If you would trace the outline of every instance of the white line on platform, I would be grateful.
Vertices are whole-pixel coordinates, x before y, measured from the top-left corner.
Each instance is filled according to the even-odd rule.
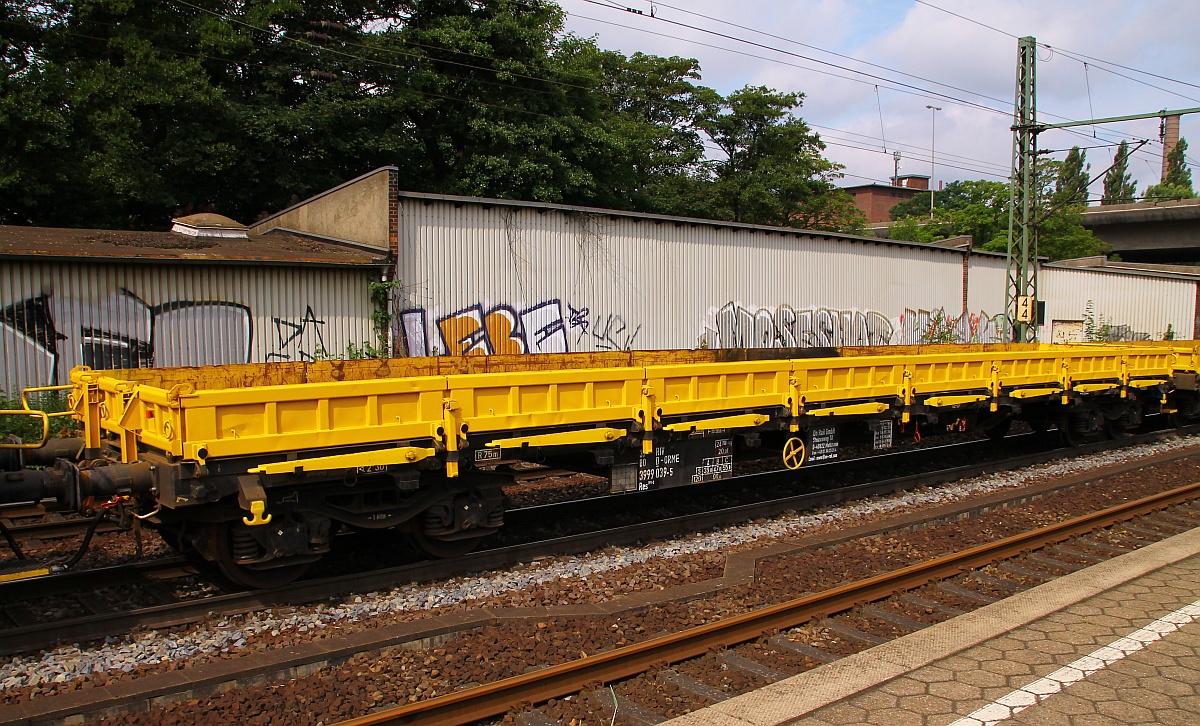
[[[953,722],[950,726],[993,726],[1009,719],[1027,708],[1036,704],[1137,651],[1190,623],[1200,618],[1200,599],[1162,617],[1134,632],[1094,651],[1051,673],[996,700]]]

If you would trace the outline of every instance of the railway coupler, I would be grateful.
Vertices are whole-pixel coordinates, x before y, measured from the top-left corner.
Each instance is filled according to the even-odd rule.
[[[6,472],[19,471],[27,467],[41,467],[52,466],[59,458],[74,462],[79,461],[82,456],[85,444],[82,438],[49,438],[42,445],[35,448],[26,448],[21,438],[10,434],[0,442],[0,471]]]
[[[148,492],[155,487],[154,466],[144,462],[130,464],[110,463],[102,461],[77,463],[60,458],[46,468],[27,468],[0,474],[0,503],[39,502],[53,501],[59,509],[85,513],[93,508],[95,502],[109,499],[115,496]]]

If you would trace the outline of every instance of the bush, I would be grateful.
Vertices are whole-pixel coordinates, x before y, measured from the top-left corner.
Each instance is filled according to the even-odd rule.
[[[42,436],[41,420],[35,416],[15,415],[0,415],[0,438],[11,434],[19,437],[25,442],[35,442]],[[65,391],[53,391],[36,394],[31,400],[31,405],[48,413],[55,413],[69,410],[68,398]],[[49,432],[50,437],[68,437],[78,435],[80,431],[80,424],[72,418],[64,416],[50,419]],[[10,398],[0,390],[0,410],[21,410],[22,406],[19,396]]]

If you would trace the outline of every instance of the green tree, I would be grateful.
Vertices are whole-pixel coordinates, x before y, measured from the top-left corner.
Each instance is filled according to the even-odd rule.
[[[1037,254],[1053,261],[1090,256],[1105,255],[1111,252],[1111,247],[1094,236],[1092,232],[1082,226],[1081,217],[1084,204],[1071,201],[1076,198],[1071,192],[1071,178],[1077,179],[1077,170],[1063,162],[1050,159],[1039,159],[1035,167],[1034,182],[1035,201],[1034,216],[1036,227],[1034,240]],[[1007,249],[1007,232],[984,246],[987,250],[1001,252]]]
[[[1185,138],[1180,138],[1177,144],[1167,156],[1167,172],[1163,183],[1181,186],[1192,187],[1192,176],[1186,162],[1187,143]]]
[[[538,200],[833,229],[861,229],[865,222],[846,194],[832,186],[838,167],[822,157],[820,139],[792,114],[802,95],[747,88],[726,98],[703,86],[695,59],[620,54],[563,31],[563,11],[550,0],[353,0],[336,3],[318,0],[176,0],[170,3],[135,0],[3,0],[0,20],[0,223],[161,229],[176,214],[213,210],[247,221],[378,166],[394,164],[411,190]],[[721,144],[725,158],[706,158],[705,140]]]
[[[919,194],[892,208],[893,223],[889,228],[889,238],[927,243],[959,235],[971,235],[975,247],[990,251],[1006,252],[1008,236],[1009,185],[1003,182],[964,180],[950,183],[934,197],[935,213],[931,221],[928,216],[929,193]],[[1075,160],[1069,155],[1070,164],[1047,159],[1039,160],[1035,172],[1037,236],[1036,241],[1038,253],[1053,260],[1104,254],[1111,249],[1081,225],[1082,203],[1073,202],[1086,181],[1079,173],[1084,162],[1081,155]]]
[[[5,14],[25,22],[22,62],[8,64],[0,84],[0,167],[10,172],[0,176],[0,221],[73,226],[163,227],[169,215],[213,208],[244,219],[359,172],[370,155],[393,148],[385,139],[401,123],[377,114],[380,103],[359,81],[365,62],[331,54],[305,37],[324,22],[355,30],[370,18],[366,6],[354,3],[325,6],[255,0],[235,5],[202,0],[192,4],[109,0],[60,0],[49,3],[5,3]],[[223,16],[236,6],[237,22]]]
[[[932,224],[920,225],[920,233],[909,231],[915,228],[909,220],[928,220],[930,200],[928,192],[922,192],[892,208],[891,215],[898,222],[889,227],[889,236],[894,239],[926,242],[958,235],[970,235],[977,247],[1007,234],[1007,207],[1010,187],[1005,183],[980,180],[961,180],[949,183],[934,196],[935,216]]]
[[[1060,168],[1051,202],[1056,205],[1063,205],[1070,204],[1083,206],[1087,204],[1088,198],[1088,189],[1090,178],[1090,164],[1086,164],[1086,151],[1076,146],[1069,151]]]
[[[821,154],[825,147],[816,133],[790,112],[802,103],[803,94],[779,92],[768,88],[748,86],[723,98],[714,93],[709,95],[696,124],[724,156],[704,163],[698,197],[705,216],[743,222],[815,229],[860,230],[865,227],[865,217],[854,206],[848,195],[833,185],[841,166],[827,160]]]
[[[1195,198],[1196,194],[1190,186],[1162,183],[1148,186],[1143,196],[1145,200],[1150,201],[1173,200]]]
[[[701,78],[696,60],[677,57],[666,58],[639,53],[628,56],[597,48],[593,40],[567,36],[561,41],[556,54],[570,78],[589,78],[596,88],[597,115],[585,135],[599,142],[596,153],[608,158],[593,160],[600,186],[591,204],[644,211],[673,211],[680,205],[676,195],[704,158],[704,147],[696,122],[700,109],[714,92],[695,83]]]
[[[946,228],[945,211],[935,211],[935,217],[932,221],[929,217],[911,216],[904,217],[891,223],[888,228],[888,237],[893,240],[917,242],[926,244],[953,236]],[[938,219],[939,215],[943,219]]]
[[[1167,171],[1162,181],[1158,184],[1148,187],[1145,192],[1145,197],[1149,200],[1194,198],[1196,195],[1192,186],[1191,171],[1188,167],[1185,159],[1187,147],[1186,139],[1181,138],[1178,143],[1167,156]]]
[[[1128,162],[1130,153],[1127,141],[1122,141],[1116,153],[1114,163],[1105,176],[1101,205],[1132,203],[1136,197],[1136,181],[1132,181],[1128,168]]]

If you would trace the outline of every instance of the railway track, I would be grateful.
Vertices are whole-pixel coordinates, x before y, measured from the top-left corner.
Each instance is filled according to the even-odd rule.
[[[691,660],[856,608],[925,586],[1090,534],[1095,531],[1200,499],[1200,483],[1194,483],[905,567],[759,609],[527,673],[341,722],[338,726],[375,726],[385,724],[466,724],[509,712],[517,704],[532,704],[597,688],[595,684],[616,682],[653,671],[663,673],[663,678],[687,685],[694,693],[716,701],[722,694],[665,666]],[[1186,509],[1153,517],[1148,523],[1126,525],[1125,531],[1143,543],[1200,525],[1200,510]],[[770,681],[772,669],[735,654],[717,657]],[[1052,576],[1012,564],[1008,570],[1048,581]],[[1044,555],[1042,561],[1057,562],[1061,570],[1081,569]],[[857,637],[869,643],[883,640],[858,630]],[[855,628],[841,625],[842,634],[856,638]],[[776,636],[771,641],[786,649],[789,642]],[[918,629],[925,624],[909,620],[907,629]],[[970,591],[948,584],[962,595],[971,597]],[[636,720],[638,705],[626,703]],[[874,615],[888,617],[886,611],[875,607]],[[621,708],[614,689],[612,696],[617,711]],[[975,592],[981,602],[994,598]],[[983,582],[998,578],[982,575]],[[1009,580],[1008,589],[1018,588]]]
[[[178,558],[78,572],[0,584],[0,601],[13,626],[0,630],[0,655],[52,648],[59,643],[92,641],[129,632],[135,628],[158,629],[196,622],[212,615],[235,615],[269,608],[313,603],[348,593],[385,589],[402,583],[432,581],[468,573],[505,567],[543,557],[575,554],[614,545],[630,544],[779,514],[791,510],[799,511],[1061,459],[1063,450],[1052,450],[825,490],[807,492],[742,505],[511,544],[452,560],[427,561],[365,572],[308,580],[272,590],[216,593],[211,587],[203,596],[180,598],[169,586],[170,580],[195,576],[197,572]],[[595,501],[541,505],[511,512],[509,526],[514,532],[534,528],[539,522],[565,522],[597,509]],[[721,482],[725,487],[740,485],[753,489],[795,480],[797,472],[782,471],[751,475]],[[83,601],[62,609],[68,616],[51,622],[38,617],[34,608],[51,598],[78,594]],[[1175,432],[1161,432],[1080,447],[1072,452],[1072,456],[1160,440]],[[121,594],[126,586],[146,589],[136,606],[128,599],[115,606],[96,594],[98,590],[114,590]],[[642,510],[654,510],[657,491],[640,497],[625,495],[610,498]],[[951,447],[910,451],[908,457],[944,458]],[[824,480],[838,467],[832,464],[805,470]],[[894,466],[907,457],[894,453],[888,460]],[[849,461],[849,467],[864,465],[862,461]]]
[[[18,541],[59,539],[83,535],[90,523],[90,519],[76,515],[44,511],[35,505],[11,505],[0,510],[0,522]],[[96,532],[100,534],[121,531],[115,523],[104,522],[96,527]]]

